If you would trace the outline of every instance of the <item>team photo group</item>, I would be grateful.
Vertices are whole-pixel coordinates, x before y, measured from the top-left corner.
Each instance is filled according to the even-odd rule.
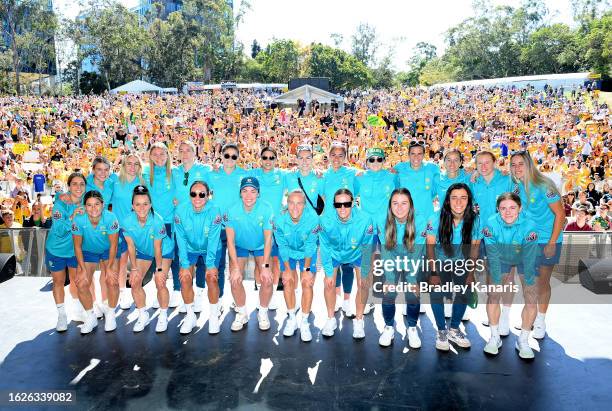
[[[366,150],[365,161],[358,169],[348,164],[349,147],[342,141],[332,141],[323,153],[325,169],[314,158],[321,155],[313,146],[314,141],[304,140],[295,147],[295,166],[280,169],[276,146],[261,147],[257,168],[241,168],[241,146],[225,142],[217,158],[202,164],[200,148],[188,139],[176,143],[174,151],[162,142],[150,142],[144,154],[125,148],[113,163],[100,155],[93,160],[89,173],[73,172],[67,177],[65,189],[54,194],[52,225],[46,240],[45,261],[53,279],[53,296],[57,309],[57,332],[66,331],[70,324],[80,323],[80,334],[92,333],[103,316],[103,330],[111,332],[117,328],[116,312],[135,308],[138,314],[132,330],[140,333],[151,323],[159,334],[168,331],[168,308],[177,308],[183,314],[180,334],[193,332],[206,297],[210,309],[205,327],[209,334],[218,334],[223,326],[239,333],[250,321],[245,287],[255,287],[259,295],[256,319],[260,331],[270,330],[270,311],[284,303],[288,312],[282,331],[287,338],[297,334],[304,343],[312,340],[315,333],[331,338],[338,326],[336,311],[352,318],[352,338],[364,339],[366,315],[381,308],[385,325],[377,340],[383,348],[394,341],[396,308],[404,310],[407,342],[410,348],[422,347],[417,324],[424,307],[422,290],[426,290],[437,329],[435,347],[446,352],[452,345],[468,349],[472,344],[461,322],[467,318],[466,310],[478,298],[470,286],[477,283],[486,288],[486,310],[490,335],[483,351],[495,356],[502,347],[502,337],[510,335],[510,305],[503,296],[519,289],[524,301],[519,334],[513,343],[521,359],[535,358],[527,338],[545,339],[545,318],[551,296],[550,277],[559,261],[566,217],[562,197],[555,183],[541,172],[528,150],[510,152],[503,168],[493,151],[479,151],[465,164],[462,152],[451,147],[443,151],[439,162],[431,161],[429,147],[422,138],[409,141],[406,161],[391,161],[389,150],[372,146]],[[310,323],[312,302],[326,305],[327,318],[321,330]],[[144,287],[150,280],[155,283],[154,316],[149,312]],[[223,321],[223,296],[231,292],[233,312]],[[73,314],[65,307],[65,288],[78,304]],[[254,281],[246,280],[247,264],[251,254],[254,258]],[[316,276],[323,277],[323,295],[315,291]],[[274,296],[280,287],[284,299]]]

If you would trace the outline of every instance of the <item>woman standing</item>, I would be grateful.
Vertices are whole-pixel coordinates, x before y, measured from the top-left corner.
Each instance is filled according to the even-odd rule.
[[[111,200],[113,212],[119,221],[122,222],[132,213],[132,199],[134,188],[139,185],[144,185],[144,180],[142,177],[142,164],[138,155],[134,152],[129,152],[124,154],[121,160],[121,167],[118,175],[113,175],[114,185]],[[127,250],[127,242],[121,241],[118,253],[120,257],[119,272],[119,281],[120,291],[119,302],[120,308],[126,310],[130,308],[131,304],[129,293],[126,286],[128,255]],[[123,230],[120,230],[120,238],[123,238]]]
[[[221,257],[221,248],[220,237],[222,226],[222,219],[219,209],[209,201],[210,189],[207,183],[202,181],[195,181],[190,187],[190,203],[180,203],[176,210],[174,222],[176,239],[180,264],[180,271],[181,291],[187,313],[180,330],[181,334],[189,334],[195,325],[196,319],[193,306],[194,302],[193,279],[194,273],[198,261],[204,261],[206,272],[206,282],[208,286],[208,296],[210,305],[209,320],[209,334],[217,334],[220,330],[220,289],[218,268]]]
[[[425,243],[427,232],[427,220],[416,216],[411,194],[406,188],[398,188],[393,191],[388,204],[386,216],[378,219],[377,226],[378,236],[381,242],[381,261],[393,260],[406,257],[413,262],[422,261],[425,254]],[[382,304],[382,310],[385,326],[379,340],[379,344],[384,347],[391,345],[395,335],[394,321],[396,310],[396,292],[386,292],[375,286],[374,291],[383,291]],[[406,314],[408,325],[407,334],[409,346],[416,349],[421,347],[421,340],[418,334],[417,325],[420,309],[418,290],[405,291],[406,308]],[[385,270],[381,273],[373,272],[375,276],[383,275],[382,286],[401,283],[408,283],[417,288],[422,272],[422,267],[412,272],[399,272],[396,267],[390,270]],[[409,267],[419,267],[415,263]]]
[[[107,272],[106,281],[108,293],[108,304],[104,304],[102,308],[105,319],[105,331],[112,331],[116,329],[115,308],[117,304],[119,291],[118,276],[118,257],[117,253],[119,238],[119,225],[118,221],[113,213],[105,209],[103,197],[99,191],[89,191],[84,195],[85,214],[80,214],[75,216],[71,227],[73,238],[75,255],[78,263],[77,278],[77,283],[79,298],[86,312],[86,319],[81,329],[81,334],[89,334],[97,325],[97,319],[93,311],[93,301],[90,289],[94,273],[99,264],[106,267]]]
[[[520,196],[527,219],[534,223],[538,237],[539,251],[536,263],[539,274],[537,287],[538,297],[537,301],[538,307],[538,313],[534,325],[533,337],[537,339],[544,339],[546,330],[545,317],[551,297],[550,281],[553,269],[560,259],[563,236],[562,232],[565,225],[565,210],[558,189],[553,181],[539,172],[528,152],[522,151],[511,155],[511,173],[514,184],[513,192]]]
[[[499,212],[491,216],[484,226],[482,233],[486,247],[489,264],[489,279],[488,284],[495,286],[503,285],[510,286],[514,277],[512,270],[514,266],[521,279],[525,303],[522,313],[522,322],[520,335],[516,345],[520,357],[524,359],[534,359],[534,354],[528,343],[528,337],[534,323],[537,311],[537,277],[538,234],[534,223],[528,219],[522,211],[520,197],[514,193],[504,193],[498,198],[496,207]],[[500,329],[500,305],[502,294],[511,290],[505,289],[489,291],[487,305],[487,314],[491,336],[484,349],[485,353],[496,356],[502,344]]]
[[[78,263],[76,259],[71,232],[72,222],[76,215],[85,213],[82,204],[82,197],[86,187],[85,177],[80,173],[72,173],[67,179],[70,199],[67,203],[59,199],[55,201],[52,212],[53,223],[47,235],[45,250],[45,261],[53,280],[53,295],[58,311],[58,319],[56,327],[57,332],[67,331],[67,317],[64,305],[64,295],[66,268],[70,279],[69,291],[73,298],[78,301],[78,295],[76,277]],[[83,308],[79,302],[78,312],[79,316]]]
[[[340,266],[344,265],[357,273],[356,317],[353,321],[353,338],[360,339],[365,337],[364,322],[363,318],[366,298],[369,290],[367,278],[369,267],[363,273],[367,275],[362,278],[362,257],[364,247],[367,254],[371,253],[371,247],[373,239],[373,225],[371,217],[367,214],[354,207],[354,198],[352,192],[347,189],[338,189],[333,197],[333,206],[336,212],[327,212],[321,217],[320,245],[320,252],[325,275],[324,287],[328,318],[322,330],[323,336],[332,337],[338,325],[334,316],[336,298],[335,294],[336,278]]]
[[[444,196],[441,210],[430,218],[427,229],[428,259],[440,263],[441,270],[437,270],[438,264],[433,264],[433,271],[430,275],[430,285],[460,285],[471,284],[474,279],[474,273],[465,269],[467,261],[474,260],[478,257],[481,235],[480,223],[477,215],[474,210],[472,193],[466,183],[455,183],[450,186]],[[452,304],[450,327],[447,329],[443,303],[443,293],[435,292],[431,294],[432,308],[438,330],[436,340],[436,349],[444,351],[449,351],[449,340],[462,348],[469,348],[471,344],[465,333],[460,330],[459,326],[467,307],[467,294],[456,295]],[[443,270],[449,266],[453,267],[453,270]],[[449,260],[454,264],[447,264]]]
[[[167,312],[169,300],[169,293],[166,285],[166,281],[173,255],[174,245],[172,240],[168,236],[164,222],[160,215],[154,212],[152,205],[152,200],[148,189],[144,186],[138,184],[133,191],[132,204],[133,210],[123,221],[122,226],[130,260],[134,262],[130,275],[130,282],[132,289],[132,295],[139,313],[139,317],[134,326],[134,332],[141,332],[149,322],[149,315],[146,309],[146,296],[143,288],[143,280],[153,261],[155,261],[155,283],[157,290],[157,296],[160,306],[160,311],[155,332],[164,332],[167,328]]]

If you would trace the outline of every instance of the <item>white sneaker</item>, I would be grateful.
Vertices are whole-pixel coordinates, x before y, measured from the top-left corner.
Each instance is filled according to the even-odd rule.
[[[231,330],[234,331],[238,331],[242,330],[244,326],[248,323],[248,318],[245,314],[238,312],[236,315],[234,320],[231,325]]]
[[[499,326],[499,333],[501,337],[505,337],[509,335],[510,331],[510,326],[509,315],[502,315],[504,314],[500,315]]]
[[[218,311],[216,312],[210,312],[209,315],[209,319],[208,323],[209,327],[209,334],[218,334],[220,331],[220,316]]]
[[[406,304],[402,304],[402,314],[403,316],[407,316],[407,306]],[[422,308],[422,305],[421,306]]]
[[[265,311],[260,309],[257,314],[259,329],[263,331],[266,331],[270,329],[270,323],[268,315],[268,311],[266,309]]]
[[[356,339],[361,339],[365,338],[364,320],[355,318],[353,320],[353,338]]]
[[[138,318],[133,328],[133,332],[137,333],[143,331],[146,326],[148,325],[149,319],[150,317],[148,311],[144,311],[140,313]]]
[[[375,307],[374,303],[367,303],[364,308],[364,315],[367,315],[373,312]]]
[[[334,335],[334,332],[337,327],[336,317],[332,317],[327,319],[325,324],[322,330],[322,335],[327,336],[325,337],[330,337]]]
[[[409,327],[407,332],[408,336],[408,340],[410,348],[414,348],[414,349],[422,347],[421,346],[421,340],[418,334],[417,327]]]
[[[196,287],[195,292],[193,308],[193,312],[195,313],[199,313],[203,310],[202,309],[204,298],[204,288]],[[185,306],[183,303],[179,312],[184,312],[181,310],[185,309],[184,313],[185,312],[186,312]]]
[[[519,357],[522,359],[533,359],[534,357],[534,353],[527,341],[523,341],[522,342],[520,338],[515,342],[515,347],[518,352]]]
[[[342,305],[342,311],[343,311],[345,316],[348,317],[354,317],[355,313],[352,310],[351,303],[350,305],[350,300],[343,300]]]
[[[197,320],[195,313],[189,313],[184,317],[180,330],[180,334],[187,334],[191,333],[196,324]]]
[[[502,344],[501,338],[493,337],[491,337],[488,342],[485,346],[484,348],[484,352],[491,355],[497,355],[499,352],[499,348],[501,348]]]
[[[184,314],[187,312],[185,303],[184,305],[182,302],[179,307],[179,313]],[[194,306],[194,310],[193,308],[194,313],[198,312],[198,314],[201,310],[200,311],[196,311],[195,308],[195,303]]]
[[[467,308],[462,317],[462,321],[469,321],[470,319],[470,308]]]
[[[309,342],[312,340],[312,336],[310,328],[310,325],[307,319],[303,321],[300,327],[300,331],[301,341],[305,342]]]
[[[444,315],[447,319],[451,318],[452,314],[452,303],[449,303],[445,302],[444,305]],[[446,298],[445,301],[448,301]]]
[[[105,321],[105,331],[108,332],[114,331],[117,327],[116,320],[116,316],[115,312],[113,308],[108,307],[105,311],[104,315]]]
[[[546,333],[546,326],[545,321],[540,321],[536,319],[533,326],[533,330],[531,335],[536,339],[542,339],[545,337]]]
[[[453,343],[462,348],[469,348],[471,347],[471,343],[466,334],[464,333],[459,329],[455,329],[451,328],[448,333],[448,340]]]
[[[419,313],[421,314],[425,314],[426,312],[426,304],[419,304]],[[404,315],[407,315],[407,307],[408,306],[404,305]]]
[[[385,326],[379,338],[379,345],[386,347],[390,346],[394,338],[395,330],[396,329],[392,326]]]
[[[168,321],[167,313],[165,314],[160,313],[158,317],[157,323],[155,329],[156,333],[161,333],[167,331]]]
[[[435,346],[437,350],[444,351],[449,351],[450,347],[448,339],[448,331],[446,330],[438,330],[436,336]]]
[[[91,315],[87,314],[86,317],[85,321],[81,327],[80,333],[83,334],[87,334],[97,327],[97,318],[95,315]]]
[[[119,305],[120,309],[124,310],[128,310],[130,309],[132,304],[132,300],[130,292],[128,289],[121,289],[120,292],[119,301]]]
[[[171,308],[175,308],[182,304],[183,304],[182,296],[180,291],[174,290],[170,293],[169,306]]]
[[[61,314],[58,313],[58,318],[56,326],[56,331],[59,332],[63,332],[67,330],[68,321],[67,320],[67,316],[65,313]]]
[[[97,319],[101,319],[104,316],[103,311],[97,302],[94,302],[93,305],[94,315],[95,315]]]
[[[288,317],[285,323],[284,331],[283,334],[285,337],[289,337],[293,336],[297,327],[297,323],[294,314],[294,317]]]

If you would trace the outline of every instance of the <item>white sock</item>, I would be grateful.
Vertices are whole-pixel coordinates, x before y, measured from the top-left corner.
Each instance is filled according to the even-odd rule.
[[[186,312],[186,313],[190,315],[193,314],[193,303],[188,303],[190,304],[185,304]]]
[[[295,308],[293,309],[288,310],[289,318],[293,320],[295,320],[295,312],[296,312]]]
[[[93,308],[89,310],[86,310],[86,314],[90,317],[94,317],[95,319],[95,316]]]
[[[501,316],[507,319],[509,316],[511,307],[510,307],[503,305],[502,304],[501,312]]]
[[[528,330],[522,329],[520,334],[519,339],[521,342],[525,342],[525,344],[528,340],[528,338],[530,331]]]
[[[125,293],[127,289],[124,287],[125,288],[120,288],[120,294],[121,294]]]
[[[546,313],[541,313],[539,311],[536,317],[536,321],[539,322],[544,323],[545,321],[545,319]]]
[[[239,306],[241,307],[236,307],[236,310],[237,312],[246,316],[246,307],[244,306]]]
[[[77,298],[78,299],[74,299],[75,303],[75,307],[78,312],[80,312],[85,311],[83,306],[79,299]]]
[[[494,338],[498,339],[500,338],[499,329],[499,325],[491,325],[490,323],[489,327],[491,332],[491,337]]]
[[[219,309],[219,303],[214,303],[216,304],[210,304],[210,314],[213,315],[218,315]]]
[[[159,313],[160,318],[162,316],[167,317],[167,309],[162,309],[164,308],[160,309],[160,315]]]
[[[56,304],[57,310],[58,310],[58,314],[64,316],[66,315],[66,312],[64,304],[63,303],[61,304]]]
[[[307,312],[303,312],[302,310],[302,322],[307,323],[309,323],[309,314],[311,313]]]
[[[262,315],[267,315],[268,311],[268,307],[261,307],[260,306],[259,311]]]
[[[147,312],[146,308],[142,307],[144,308],[140,308],[139,311],[139,315],[142,316],[146,314],[144,313],[148,313]]]

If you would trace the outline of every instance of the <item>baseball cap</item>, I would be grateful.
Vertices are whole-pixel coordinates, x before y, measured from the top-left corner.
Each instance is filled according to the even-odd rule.
[[[367,150],[366,155],[366,159],[368,159],[371,157],[378,157],[385,158],[385,154],[383,149],[379,148],[371,148]]]
[[[247,187],[250,187],[255,188],[258,192],[260,188],[260,187],[258,179],[254,177],[246,177],[241,180],[240,189],[241,190]]]

